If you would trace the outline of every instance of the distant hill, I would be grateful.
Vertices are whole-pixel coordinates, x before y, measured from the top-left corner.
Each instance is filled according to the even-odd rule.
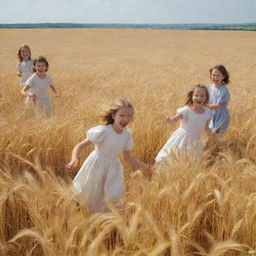
[[[86,24],[78,23],[25,23],[21,24],[17,23],[18,24],[0,24],[0,29],[8,28],[9,29],[41,28],[117,28],[148,29],[181,30],[228,30],[251,31],[256,31],[256,23],[229,24],[121,24],[117,23],[101,24],[99,23],[95,24],[91,23]]]

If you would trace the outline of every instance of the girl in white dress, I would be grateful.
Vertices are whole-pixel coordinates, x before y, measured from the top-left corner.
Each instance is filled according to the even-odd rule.
[[[46,58],[42,56],[39,56],[38,58],[34,60],[34,69],[35,73],[28,78],[21,92],[25,97],[26,95],[26,106],[34,106],[39,105],[39,108],[43,110],[48,115],[46,116],[50,116],[51,110],[51,103],[48,94],[48,88],[51,88],[54,93],[57,94],[57,92],[53,84],[52,78],[48,75],[46,73],[48,70],[49,64]]]
[[[17,54],[19,61],[19,62],[17,65],[17,74],[20,78],[21,76],[20,83],[23,87],[24,86],[26,81],[33,73],[33,61],[31,58],[31,51],[29,46],[27,45],[22,45],[19,49]]]
[[[202,143],[200,135],[203,130],[210,136],[214,135],[209,128],[209,124],[211,117],[211,111],[204,108],[208,104],[209,98],[209,94],[206,86],[202,85],[196,85],[192,90],[188,92],[187,97],[187,101],[185,106],[177,109],[177,114],[172,117],[166,116],[166,122],[173,123],[180,120],[180,127],[174,132],[160,151],[157,155],[155,160],[159,161],[165,157],[169,156],[172,153],[179,154],[185,151],[190,154],[196,153],[195,154],[196,157],[200,156],[202,149]]]
[[[84,202],[88,211],[91,212],[104,212],[108,210],[107,201],[110,200],[114,206],[119,207],[120,205],[120,200],[124,195],[124,177],[123,168],[118,156],[122,153],[124,160],[136,167],[146,170],[150,170],[151,169],[150,165],[141,162],[132,156],[130,152],[133,145],[133,140],[131,132],[126,127],[132,119],[134,110],[133,107],[129,101],[122,99],[116,99],[110,106],[102,117],[105,124],[97,126],[88,130],[86,139],[77,144],[73,149],[71,161],[67,166],[67,169],[72,171],[78,165],[78,157],[81,150],[92,144],[95,144],[95,149],[87,158],[73,181],[74,187],[78,194]]]

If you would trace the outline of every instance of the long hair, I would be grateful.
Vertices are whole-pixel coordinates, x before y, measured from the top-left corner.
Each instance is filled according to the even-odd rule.
[[[23,48],[27,48],[29,52],[29,59],[31,59],[31,51],[29,46],[25,44],[23,45],[21,45],[18,51],[17,55],[20,62],[24,61],[23,60],[22,56],[21,55],[21,51]]]
[[[210,77],[211,75],[213,70],[216,69],[220,72],[222,72],[220,73],[224,76],[224,80],[223,78],[222,83],[227,84],[230,82],[229,78],[229,74],[225,67],[223,65],[219,64],[220,65],[217,65],[210,69]]]
[[[209,103],[209,94],[208,90],[206,86],[201,84],[197,84],[199,85],[194,86],[192,90],[190,90],[187,94],[187,99],[185,105],[189,105],[189,106],[193,105],[193,94],[196,88],[203,89],[205,90],[206,94],[206,99],[204,103],[204,107],[205,106]]]
[[[40,62],[45,63],[46,69],[46,73],[48,71],[49,65],[48,61],[47,60],[44,56],[39,56],[38,58],[34,59],[33,64],[33,72],[37,72],[36,71],[35,67],[37,62]]]
[[[132,105],[128,100],[122,99],[118,98],[120,99],[115,99],[109,106],[105,108],[103,114],[100,116],[104,124],[108,125],[109,124],[113,124],[114,122],[113,115],[120,109],[124,107],[128,107],[132,109],[134,112],[134,109]]]

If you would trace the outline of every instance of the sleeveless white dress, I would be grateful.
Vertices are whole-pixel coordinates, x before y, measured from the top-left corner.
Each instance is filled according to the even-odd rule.
[[[131,150],[133,143],[133,139],[130,131],[125,128],[121,134],[116,133],[113,129],[112,125],[100,125],[90,129],[87,133],[87,138],[95,145],[95,149],[86,159],[73,181],[74,188],[84,202],[87,209],[91,212],[104,212],[108,210],[106,199],[110,200],[116,207],[119,200],[124,196],[124,176],[122,164],[118,158],[119,155],[122,151]]]
[[[196,113],[187,106],[185,106],[177,109],[177,113],[182,115],[183,117],[180,122],[180,127],[176,130],[174,132],[156,156],[155,160],[158,161],[165,157],[170,156],[171,153],[179,154],[185,150],[187,153],[192,154],[194,149],[196,151],[195,153],[197,157],[201,154],[203,146],[200,135],[203,130],[205,126],[207,121],[211,119],[211,110],[205,109],[204,113],[200,114]]]

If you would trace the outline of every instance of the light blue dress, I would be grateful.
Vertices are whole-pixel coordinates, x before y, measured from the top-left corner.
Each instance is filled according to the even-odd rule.
[[[215,104],[219,104],[217,103],[222,102],[223,104],[220,109],[216,110],[212,110],[212,114],[211,119],[209,126],[209,128],[213,131],[218,128],[219,128],[218,135],[223,135],[224,131],[228,128],[230,121],[230,117],[229,112],[227,108],[228,102],[230,98],[230,94],[229,91],[225,85],[223,85],[219,88],[217,88],[212,84],[208,86],[208,90],[210,97],[209,103],[210,105]]]

